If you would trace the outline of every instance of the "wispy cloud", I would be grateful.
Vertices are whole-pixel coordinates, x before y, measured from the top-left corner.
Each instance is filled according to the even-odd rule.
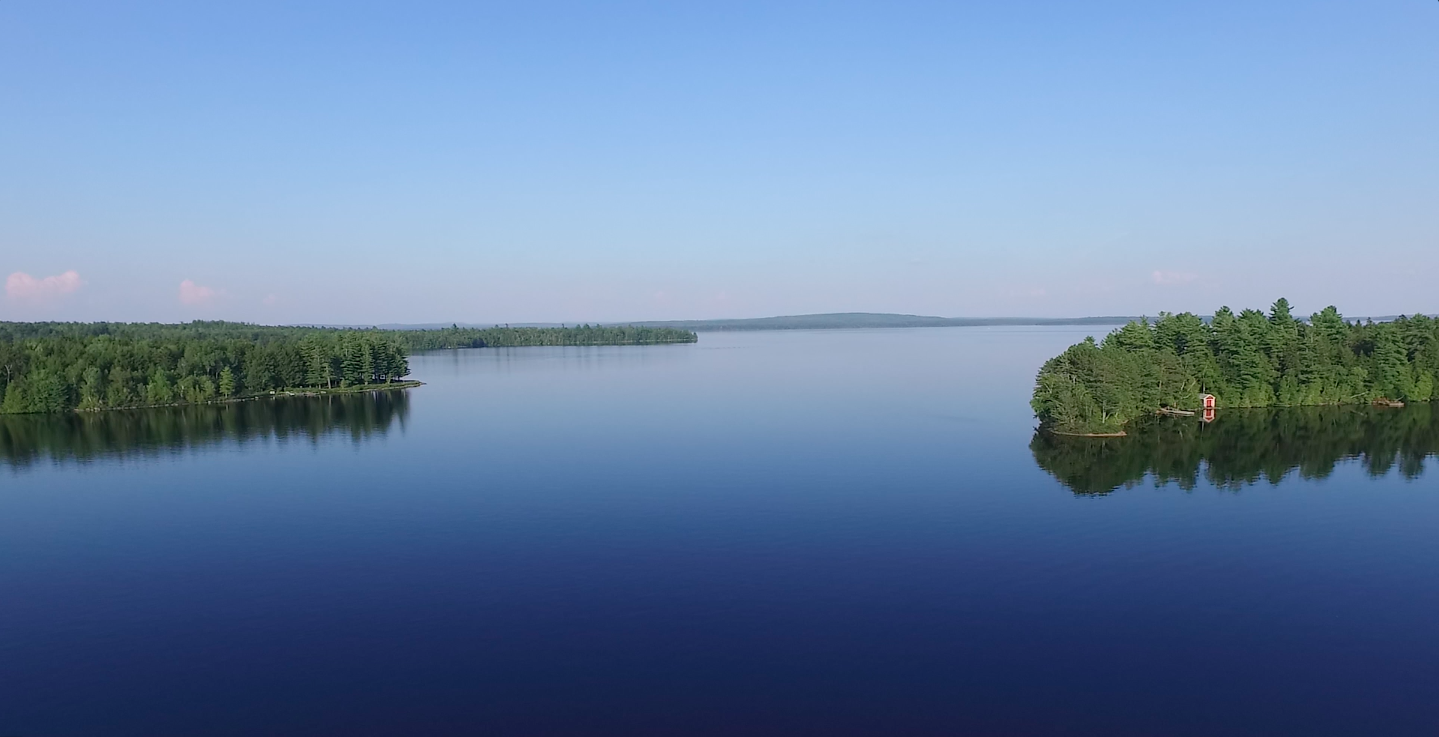
[[[211,302],[222,293],[210,287],[196,284],[193,280],[186,279],[179,285],[179,299],[181,303],[188,305],[203,305]]]
[[[1151,278],[1154,283],[1160,285],[1167,285],[1186,284],[1196,281],[1199,277],[1196,273],[1180,272],[1156,270],[1152,273]]]
[[[76,271],[71,270],[63,273],[38,279],[24,272],[13,272],[6,280],[6,295],[12,299],[39,301],[59,297],[73,293],[82,287],[85,283]]]

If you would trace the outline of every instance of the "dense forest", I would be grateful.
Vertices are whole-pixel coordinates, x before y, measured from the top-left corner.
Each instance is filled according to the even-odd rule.
[[[258,440],[285,442],[313,442],[323,437],[346,436],[356,442],[383,435],[397,422],[403,426],[408,414],[408,395],[404,392],[362,392],[310,397],[267,397],[261,401],[216,403],[95,413],[78,412],[55,415],[0,415],[0,460],[13,467],[25,467],[42,459],[83,462],[96,458],[150,457],[222,442],[246,443]]]
[[[616,327],[459,329],[396,331],[310,327],[276,327],[224,322],[194,322],[181,324],[97,323],[0,323],[0,414],[13,414],[191,404],[242,398],[284,391],[352,390],[392,385],[409,374],[408,355],[414,351],[439,348],[694,342],[694,333],[665,329]]]
[[[1042,427],[1063,432],[1092,433],[1117,431],[1132,420],[1168,408],[1192,411],[1199,406],[1201,393],[1214,394],[1220,407],[1254,407],[1365,404],[1376,401],[1426,402],[1439,393],[1439,320],[1419,315],[1381,323],[1346,321],[1333,306],[1302,320],[1293,317],[1287,300],[1279,299],[1267,314],[1250,308],[1236,314],[1224,307],[1208,320],[1189,313],[1160,315],[1158,321],[1132,321],[1097,342],[1089,338],[1045,363],[1038,374],[1031,404]]]
[[[1422,475],[1427,458],[1439,453],[1439,407],[1432,403],[1418,403],[1400,409],[1359,406],[1332,406],[1273,409],[1238,409],[1220,414],[1214,422],[1205,424],[1192,418],[1146,418],[1143,431],[1124,438],[1106,439],[1071,438],[1039,431],[1030,444],[1036,463],[1077,494],[1096,495],[1143,484],[1149,478],[1156,486],[1172,483],[1187,491],[1196,488],[1201,471],[1211,484],[1231,491],[1263,482],[1275,483],[1295,470],[1304,478],[1327,478],[1341,460],[1360,458],[1368,474],[1381,477],[1396,469],[1408,480]]]
[[[638,345],[697,342],[697,336],[692,332],[680,329],[651,327],[582,325],[574,327],[553,328],[521,327],[464,328],[456,327],[434,330],[409,330],[396,332],[412,350],[495,347],[627,345]]]

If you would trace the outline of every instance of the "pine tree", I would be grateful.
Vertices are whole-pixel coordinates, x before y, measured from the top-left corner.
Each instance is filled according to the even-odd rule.
[[[1396,330],[1390,329],[1376,331],[1374,338],[1375,390],[1383,397],[1391,399],[1411,398],[1413,388],[1411,377],[1404,350]]]

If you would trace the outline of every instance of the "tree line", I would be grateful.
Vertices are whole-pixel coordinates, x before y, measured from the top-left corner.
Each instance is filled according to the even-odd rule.
[[[1187,491],[1196,488],[1201,474],[1216,487],[1233,490],[1267,481],[1275,483],[1296,470],[1302,478],[1317,479],[1329,477],[1340,462],[1358,458],[1370,476],[1381,477],[1395,470],[1410,481],[1421,476],[1427,459],[1439,453],[1439,408],[1432,403],[1419,403],[1398,409],[1357,406],[1324,406],[1272,409],[1241,409],[1221,414],[1208,425],[1189,418],[1146,418],[1144,431],[1115,439],[1068,438],[1039,430],[1029,445],[1037,463],[1076,494],[1099,495],[1151,481],[1158,487],[1172,483]]]
[[[130,326],[107,332],[82,329],[38,329],[0,325],[0,414],[109,409],[200,403],[295,389],[338,389],[390,383],[409,374],[405,345],[380,331],[289,329],[231,331],[217,326],[201,326],[189,332],[164,325],[151,330]]]
[[[690,331],[671,328],[628,326],[605,326],[585,324],[581,326],[555,328],[521,327],[463,328],[456,326],[444,329],[404,331],[404,338],[413,350],[495,347],[550,346],[642,345],[697,342],[697,335]]]
[[[1364,404],[1376,401],[1425,402],[1439,394],[1439,320],[1420,315],[1385,322],[1347,321],[1332,305],[1304,320],[1293,317],[1288,301],[1280,298],[1267,314],[1250,308],[1236,314],[1226,307],[1207,320],[1190,313],[1162,313],[1157,321],[1134,320],[1098,341],[1089,338],[1042,365],[1037,377],[1031,405],[1043,427],[1064,432],[1115,432],[1132,420],[1166,408],[1193,410],[1200,406],[1200,394],[1213,394],[1219,407],[1253,407]]]
[[[290,326],[267,326],[217,321],[199,321],[182,324],[138,323],[0,323],[0,414],[109,409],[201,403],[293,390],[345,390],[391,384],[409,375],[408,356],[415,351],[446,348],[607,345],[695,342],[693,332],[659,328],[582,326],[571,328],[450,328],[438,330],[389,330]]]

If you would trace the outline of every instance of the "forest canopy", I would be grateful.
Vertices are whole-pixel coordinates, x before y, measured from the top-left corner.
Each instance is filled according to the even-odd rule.
[[[642,345],[697,342],[696,334],[687,330],[658,327],[582,325],[562,328],[516,327],[468,328],[454,327],[435,330],[409,330],[397,332],[412,350],[495,347],[628,345]]]
[[[350,390],[391,385],[409,375],[408,355],[417,350],[495,346],[588,345],[694,342],[694,333],[670,329],[617,327],[448,329],[391,331],[372,329],[264,326],[239,323],[198,321],[184,324],[130,323],[0,323],[0,413],[11,414],[194,404],[293,390],[319,391]]]
[[[1380,323],[1347,321],[1332,305],[1304,320],[1293,316],[1288,301],[1281,298],[1265,313],[1250,308],[1235,314],[1225,306],[1208,320],[1190,313],[1161,313],[1157,321],[1133,320],[1098,342],[1089,337],[1044,364],[1037,376],[1031,405],[1043,427],[1061,432],[1098,433],[1117,431],[1136,417],[1152,415],[1163,408],[1194,410],[1200,407],[1200,394],[1213,394],[1219,407],[1254,407],[1365,404],[1377,401],[1430,401],[1439,390],[1439,320],[1420,315]]]

